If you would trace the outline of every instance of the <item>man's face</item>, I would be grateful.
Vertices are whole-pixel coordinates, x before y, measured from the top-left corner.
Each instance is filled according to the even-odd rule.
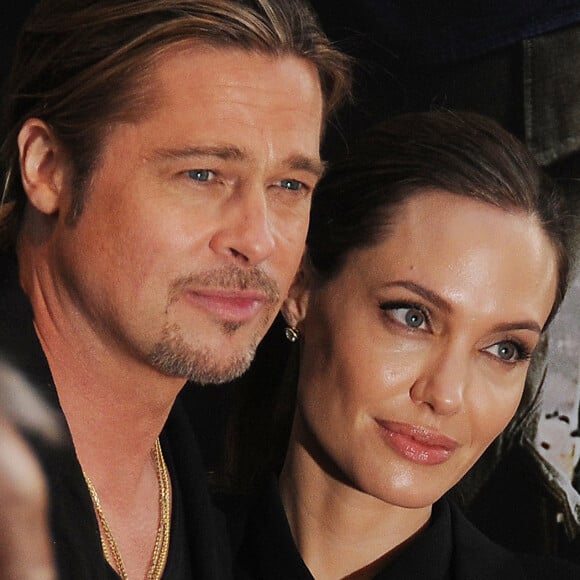
[[[84,332],[92,333],[118,356],[129,356],[168,374],[205,382],[229,381],[246,369],[258,344],[277,312],[297,268],[305,243],[311,194],[321,172],[319,146],[323,101],[317,72],[308,62],[289,56],[278,58],[230,49],[217,49],[198,45],[169,52],[159,58],[148,90],[154,95],[154,106],[138,122],[114,125],[105,139],[103,152],[87,188],[83,212],[75,226],[66,225],[63,211],[56,229],[55,275],[63,283],[64,299],[73,302]]]

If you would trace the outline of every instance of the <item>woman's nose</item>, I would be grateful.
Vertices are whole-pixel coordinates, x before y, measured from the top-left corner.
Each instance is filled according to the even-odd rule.
[[[442,415],[453,415],[462,409],[464,402],[464,397],[468,382],[469,366],[469,358],[467,353],[460,353],[458,348],[454,349],[447,347],[431,359],[431,363],[426,365],[422,372],[416,379],[410,389],[410,398],[417,405],[427,405],[436,413]]]

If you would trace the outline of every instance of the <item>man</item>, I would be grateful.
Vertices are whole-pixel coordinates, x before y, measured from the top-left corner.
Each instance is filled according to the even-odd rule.
[[[305,238],[311,193],[323,169],[318,150],[323,122],[349,90],[348,60],[332,47],[300,0],[63,0],[41,1],[23,28],[8,93],[6,136],[1,153],[5,171],[3,232],[8,250],[0,268],[3,292],[0,307],[0,346],[65,417],[73,447],[58,452],[36,445],[49,479],[53,536],[60,575],[64,578],[226,578],[229,568],[219,523],[209,502],[194,437],[177,395],[187,379],[212,384],[233,379],[248,367],[256,347],[274,317],[298,266]]]

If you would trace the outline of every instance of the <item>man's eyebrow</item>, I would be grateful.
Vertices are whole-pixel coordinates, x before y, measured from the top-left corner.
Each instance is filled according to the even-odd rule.
[[[301,155],[294,155],[289,158],[286,163],[290,169],[305,171],[313,174],[318,178],[322,177],[322,176],[326,170],[326,164],[318,158],[313,158]]]
[[[198,146],[179,148],[165,148],[157,150],[154,154],[154,157],[160,159],[189,159],[207,157],[213,157],[227,161],[243,161],[249,159],[250,155],[242,149],[233,145],[218,145],[216,146]],[[326,169],[326,164],[318,158],[314,158],[298,154],[291,156],[283,161],[283,165],[293,170],[299,170],[309,172],[319,178],[323,175]]]
[[[249,157],[242,149],[232,145],[218,145],[216,146],[198,146],[179,148],[166,148],[157,150],[154,155],[158,159],[186,159],[200,157],[214,157],[225,160],[243,161]]]

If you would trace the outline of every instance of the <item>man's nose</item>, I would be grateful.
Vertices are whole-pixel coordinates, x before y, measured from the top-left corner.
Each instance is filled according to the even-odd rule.
[[[264,261],[271,256],[275,248],[275,238],[273,233],[272,218],[265,189],[254,184],[245,186],[234,193],[228,202],[224,212],[221,217],[223,221],[216,230],[210,242],[210,247],[217,253],[230,256],[237,262],[242,262],[246,265],[257,265]]]

